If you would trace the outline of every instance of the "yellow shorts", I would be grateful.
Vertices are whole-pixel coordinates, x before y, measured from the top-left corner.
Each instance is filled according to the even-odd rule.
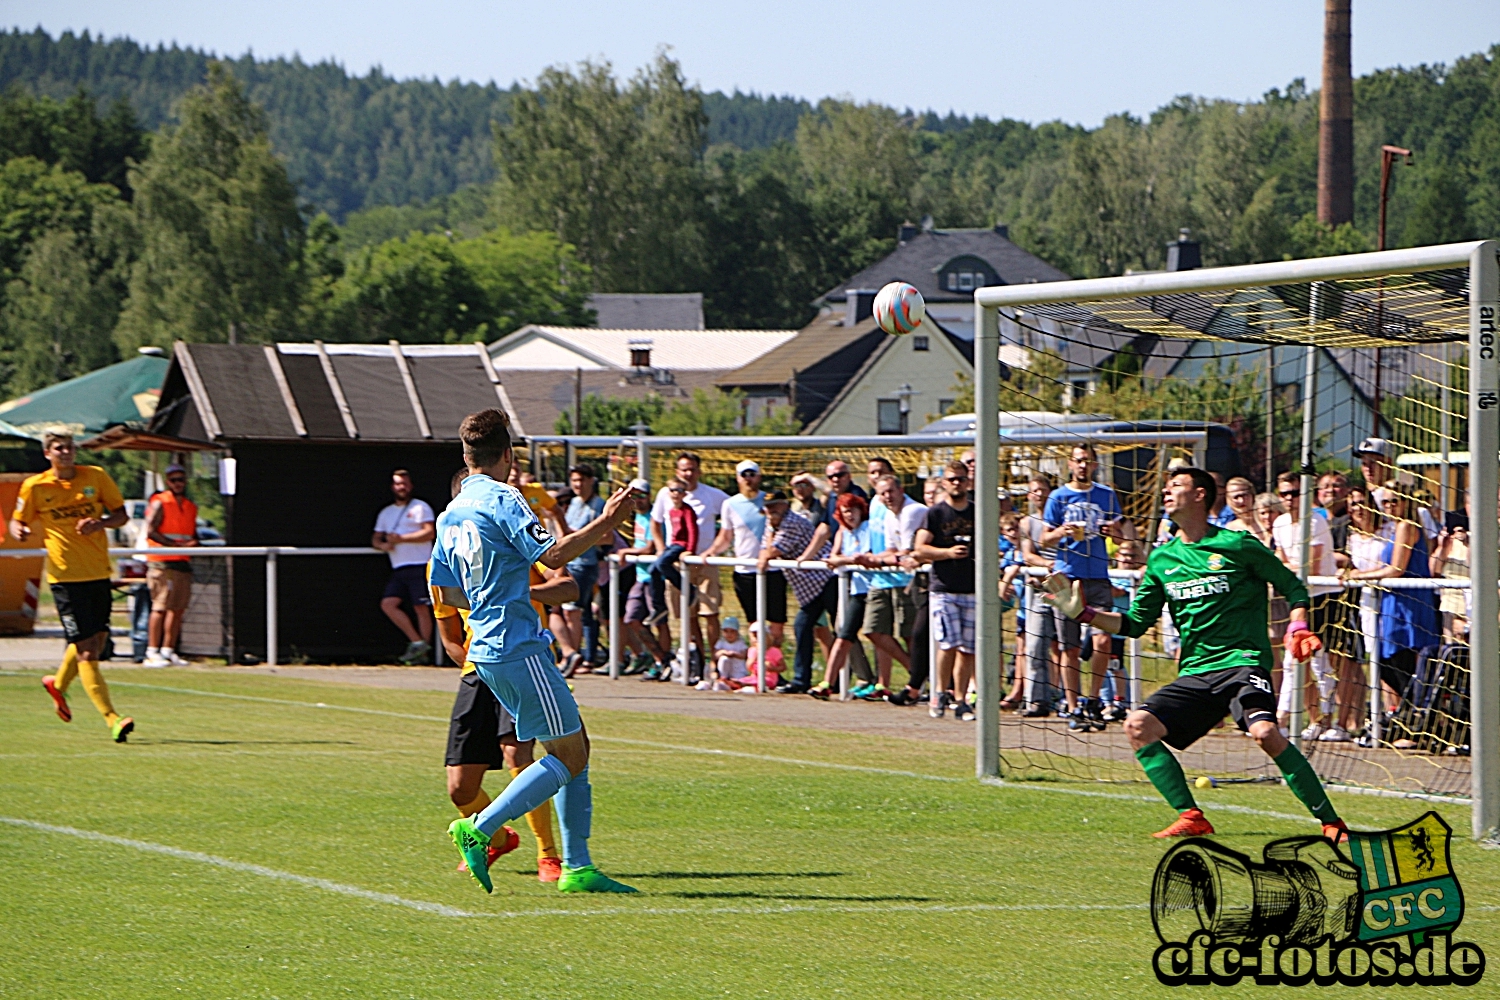
[[[147,580],[153,611],[185,611],[189,604],[193,579],[189,562],[153,562],[148,565]]]
[[[720,581],[720,566],[689,565],[685,567],[688,571],[688,579],[696,589],[698,599],[696,603],[696,614],[701,617],[717,616],[720,611],[722,596]],[[675,618],[680,616],[681,596],[677,588],[667,584],[667,603],[670,615]]]

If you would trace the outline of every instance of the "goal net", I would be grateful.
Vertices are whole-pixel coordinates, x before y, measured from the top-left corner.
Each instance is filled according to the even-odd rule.
[[[1272,600],[1270,630],[1283,723],[1325,781],[1401,793],[1481,798],[1495,778],[1496,569],[1495,244],[1485,243],[1231,268],[985,289],[977,295],[980,333],[998,339],[998,379],[978,370],[977,441],[997,433],[999,449],[980,449],[978,546],[1016,541],[1041,513],[1037,500],[1068,478],[1075,445],[1087,444],[1098,456],[1095,481],[1113,489],[1123,516],[1117,527],[1094,520],[1083,531],[1105,542],[1116,600],[1128,604],[1143,560],[1173,530],[1162,509],[1162,485],[1175,464],[1193,464],[1214,473],[1222,485],[1217,523],[1256,534],[1308,583],[1325,652],[1303,667],[1283,658],[1286,602]],[[1005,700],[981,736],[980,769],[1019,779],[1143,780],[1116,717],[1175,677],[1178,638],[1168,613],[1139,640],[1084,637],[1075,661],[1061,645],[1051,617],[1038,611],[1035,587],[1004,588],[995,603],[981,578],[980,670],[985,702]],[[1273,780],[1278,770],[1229,719],[1180,755],[1187,773],[1229,780]],[[1476,827],[1494,828],[1492,800],[1476,810]],[[1075,721],[1066,712],[1080,698],[1098,698]]]

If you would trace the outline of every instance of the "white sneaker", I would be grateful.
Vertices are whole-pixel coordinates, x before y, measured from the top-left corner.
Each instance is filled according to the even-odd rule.
[[[699,682],[695,685],[695,689],[700,691],[711,690],[713,686],[711,681],[704,680]]]
[[[1350,733],[1335,724],[1317,738],[1322,742],[1351,742],[1353,738]]]
[[[190,662],[182,657],[174,650],[163,650],[161,656],[170,664],[176,666],[183,666],[190,665]]]
[[[170,662],[158,652],[154,654],[148,653],[141,664],[142,667],[153,668],[163,668],[169,666]]]
[[[1302,741],[1314,741],[1319,740],[1325,729],[1320,723],[1314,722],[1305,728],[1301,734]]]
[[[728,692],[735,690],[727,682],[721,681],[713,683],[712,690],[717,691]]]

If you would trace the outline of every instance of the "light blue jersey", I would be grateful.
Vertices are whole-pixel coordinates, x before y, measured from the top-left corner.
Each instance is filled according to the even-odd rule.
[[[517,489],[478,473],[465,479],[461,491],[437,520],[437,537],[432,555],[431,584],[462,589],[471,609],[468,622],[472,637],[469,649],[470,662],[496,663],[540,656],[551,662],[549,640],[530,602],[529,566],[556,543]]]

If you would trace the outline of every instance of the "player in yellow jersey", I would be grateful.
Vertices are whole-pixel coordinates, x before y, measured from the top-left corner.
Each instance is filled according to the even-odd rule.
[[[535,741],[520,742],[516,738],[513,720],[467,661],[467,612],[444,603],[436,588],[431,588],[434,619],[445,651],[454,662],[462,664],[460,683],[451,718],[448,748],[445,759],[449,797],[464,817],[477,813],[492,801],[481,785],[487,771],[503,766],[514,776],[533,761]],[[527,814],[527,822],[537,841],[539,881],[556,883],[561,875],[561,856],[555,840],[550,800]],[[533,605],[541,615],[543,604],[560,604],[576,598],[577,586],[565,570],[551,570],[536,564],[531,567],[531,592]],[[519,845],[519,834],[505,826],[503,837],[494,837],[489,848],[490,864]],[[467,473],[466,469],[454,475],[451,492],[456,495]]]
[[[125,743],[135,724],[115,711],[98,663],[108,633],[112,601],[107,529],[124,525],[128,519],[118,486],[101,467],[76,465],[76,446],[71,434],[61,431],[44,433],[44,452],[52,468],[23,481],[9,527],[12,537],[21,542],[32,536],[31,524],[40,521],[47,558],[47,577],[69,646],[60,669],[42,680],[62,720],[72,721],[65,693],[75,676],[81,677],[88,695],[103,716],[115,742]]]

